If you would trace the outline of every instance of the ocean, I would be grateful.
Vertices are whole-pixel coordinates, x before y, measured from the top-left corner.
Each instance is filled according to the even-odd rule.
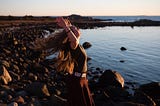
[[[151,82],[160,82],[160,27],[133,27],[135,28],[127,27],[117,27],[113,26],[115,27],[108,27],[92,29],[81,29],[82,35],[80,41],[81,45],[82,44],[87,41],[91,43],[92,47],[86,50],[88,56],[92,58],[92,60],[88,62],[88,67],[91,68],[96,71],[97,67],[104,71],[107,69],[111,69],[117,71],[124,77],[126,83],[127,82],[133,82],[139,85]],[[132,22],[141,19],[147,19],[155,21],[160,21],[160,16],[91,16],[94,18],[99,19],[103,19],[116,22]],[[120,49],[122,46],[126,48],[128,49],[125,51],[121,51]],[[124,61],[125,62],[120,62],[120,61]]]
[[[111,69],[119,72],[124,78],[126,82],[133,82],[137,84],[142,84],[156,81],[160,82],[160,27],[133,27],[135,28],[127,27],[103,27],[105,28],[89,29],[83,29],[81,30],[82,34],[80,41],[81,45],[82,44],[87,41],[91,43],[92,47],[86,50],[88,56],[92,58],[92,60],[88,62],[88,67],[91,68],[96,71],[97,67],[104,71],[107,69]],[[128,49],[125,51],[121,51],[120,49],[122,46],[126,48]],[[125,62],[120,62],[121,60]]]
[[[146,19],[156,21],[160,21],[160,16],[91,16],[95,19],[102,19],[107,21],[120,22],[132,22],[142,19]]]

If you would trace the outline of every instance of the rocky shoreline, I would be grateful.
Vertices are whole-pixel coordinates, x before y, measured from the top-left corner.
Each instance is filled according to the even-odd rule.
[[[63,106],[67,102],[66,97],[67,90],[66,89],[66,83],[67,73],[57,73],[53,65],[54,63],[54,59],[45,59],[50,54],[46,51],[35,51],[27,47],[37,38],[42,38],[46,35],[48,30],[51,33],[55,31],[57,26],[50,23],[36,23],[23,23],[16,25],[12,22],[12,26],[5,26],[0,27],[0,105],[5,106],[19,106],[17,105],[24,106]],[[136,89],[133,82],[125,82],[125,79],[117,72],[113,70],[103,70],[95,66],[95,71],[91,68],[88,69],[89,85],[91,89],[96,106],[156,106],[160,105],[160,82],[154,82],[142,85]],[[87,41],[83,46],[87,48],[91,46]],[[134,92],[132,94],[127,90],[132,89]],[[89,28],[83,26],[81,28]],[[133,86],[132,88],[129,86]]]
[[[91,17],[87,17],[85,16],[75,15],[74,14],[69,16],[64,16],[64,17],[69,19],[73,24],[82,29],[90,29],[99,27],[114,26],[128,26],[134,28],[132,27],[141,26],[160,26],[160,21],[156,21],[144,19],[141,19],[137,21],[133,22],[112,22],[100,19],[94,19]],[[0,28],[9,27],[15,27],[30,26],[52,26],[56,27],[55,18],[57,17],[48,17],[50,16],[42,17],[26,16],[21,17],[15,16],[0,16]]]

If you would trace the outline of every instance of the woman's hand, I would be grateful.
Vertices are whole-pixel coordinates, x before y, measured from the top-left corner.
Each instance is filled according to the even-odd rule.
[[[72,26],[71,25],[70,21],[67,19],[63,19],[63,17],[59,17],[57,18],[56,19],[57,25],[63,28],[68,27]]]
[[[75,26],[71,26],[70,28],[77,38],[78,39],[79,39],[81,34],[80,30],[76,27]]]

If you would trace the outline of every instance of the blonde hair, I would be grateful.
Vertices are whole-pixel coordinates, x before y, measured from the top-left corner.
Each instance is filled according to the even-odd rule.
[[[43,50],[51,49],[51,53],[54,54],[55,52],[59,52],[58,56],[55,63],[55,67],[59,73],[59,71],[65,71],[71,74],[72,72],[73,74],[74,64],[75,62],[71,55],[71,51],[70,44],[69,44],[67,35],[65,31],[63,30],[61,31],[60,31],[56,33],[50,35],[49,37],[45,38],[39,38],[34,41],[36,42],[33,42],[31,47],[29,48],[31,48],[38,51]]]

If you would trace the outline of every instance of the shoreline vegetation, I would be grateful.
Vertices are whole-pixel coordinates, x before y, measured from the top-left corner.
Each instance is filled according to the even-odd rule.
[[[47,51],[35,51],[29,48],[30,43],[35,41],[36,38],[43,38],[49,33],[55,32],[57,28],[53,18],[45,17],[36,17],[28,16],[20,18],[16,17],[4,16],[0,16],[0,105],[7,106],[13,106],[17,105],[24,106],[63,106],[67,102],[66,97],[66,81],[67,73],[62,72],[58,73],[56,71],[53,64],[54,64],[55,59],[47,59],[46,57],[51,54]],[[108,69],[103,70],[98,67],[91,67],[93,68],[88,68],[89,84],[96,106],[160,106],[160,82],[152,82],[145,84],[136,87],[136,83],[132,82],[125,82],[125,79],[116,71]],[[118,25],[119,26],[129,26],[133,27],[137,25],[138,26],[160,26],[160,22],[148,20],[141,20],[133,23],[138,23],[132,26],[126,23],[112,22],[114,23],[100,22],[103,20],[94,20],[89,17],[82,17],[75,15],[68,16],[72,23],[82,29],[89,28],[93,28]],[[89,48],[91,45],[88,41],[83,44],[84,48]],[[92,61],[92,57],[88,57],[88,61]],[[122,52],[127,49],[121,48]]]

